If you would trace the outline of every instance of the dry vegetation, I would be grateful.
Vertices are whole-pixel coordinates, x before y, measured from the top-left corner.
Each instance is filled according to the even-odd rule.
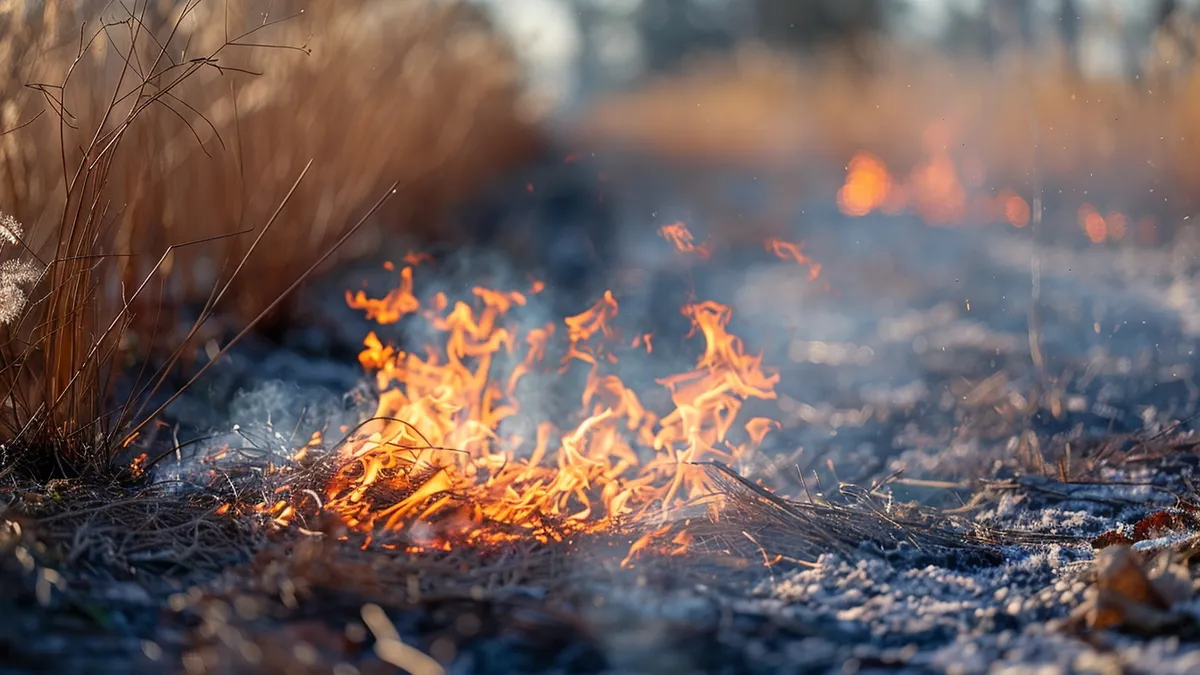
[[[435,237],[443,209],[495,172],[528,155],[539,143],[533,122],[524,114],[514,56],[478,15],[457,2],[325,2],[233,0],[144,1],[127,4],[49,0],[0,4],[0,205],[5,244],[0,286],[7,300],[0,342],[1,433],[7,442],[0,473],[19,467],[16,455],[52,474],[76,474],[107,456],[144,412],[129,402],[109,401],[119,370],[144,359],[152,346],[169,354],[181,344],[172,308],[200,302],[253,323],[363,222],[340,256],[367,250],[390,233]]]

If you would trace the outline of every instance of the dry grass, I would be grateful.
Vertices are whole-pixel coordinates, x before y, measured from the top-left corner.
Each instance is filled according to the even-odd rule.
[[[0,211],[16,217],[5,256],[28,268],[0,270],[4,296],[29,299],[0,330],[0,432],[8,442],[5,454],[37,445],[39,461],[53,459],[51,473],[71,475],[109,455],[131,425],[145,418],[132,399],[113,405],[109,398],[122,368],[145,359],[151,345],[180,345],[173,309],[186,302],[238,313],[244,323],[260,320],[294,284],[371,216],[343,255],[376,248],[383,237],[396,234],[435,236],[443,210],[490,175],[531,153],[539,142],[532,120],[524,115],[514,57],[477,14],[458,3],[348,1],[339,3],[241,0],[141,1],[131,5],[51,0],[0,4],[0,61],[7,68],[0,76]],[[13,469],[12,457],[2,457],[0,471]]]
[[[381,219],[407,229],[436,230],[441,207],[472,190],[480,180],[520,158],[536,143],[536,132],[522,116],[517,67],[509,50],[478,17],[458,3],[353,1],[344,3],[252,0],[191,0],[185,3],[152,2],[147,22],[156,39],[140,38],[139,49],[152,53],[172,32],[168,56],[177,62],[218,54],[216,62],[179,82],[171,100],[140,118],[121,156],[114,158],[109,185],[117,253],[143,253],[128,265],[126,281],[147,269],[163,246],[241,231],[264,223],[307,162],[314,160],[303,189],[293,197],[284,223],[262,242],[270,250],[252,260],[255,273],[239,285],[238,302],[251,317],[294,279],[294,274],[328,247],[392,181],[415,185],[388,206]],[[51,237],[61,204],[63,173],[57,155],[61,132],[55,114],[46,114],[7,139],[0,174],[0,204],[31,230],[34,249]],[[82,25],[91,20],[85,34],[95,29],[101,3],[89,2],[73,13],[65,2],[48,2],[38,29],[24,32],[25,45],[6,44],[17,55],[3,85],[5,127],[13,127],[46,111],[46,100],[28,83],[58,83],[75,60]],[[64,141],[71,161],[103,117],[129,47],[127,35],[105,30],[74,68],[67,106],[73,126]],[[194,299],[210,291],[215,273],[196,270],[200,256],[217,267],[245,252],[253,238],[239,235],[186,255],[178,251],[172,267],[188,269],[176,282]],[[6,34],[22,36],[14,14]],[[359,251],[374,246],[369,237],[357,243]]]
[[[628,147],[686,164],[742,169],[782,176],[787,194],[832,201],[827,184],[796,179],[810,169],[826,179],[838,179],[849,157],[864,150],[883,158],[895,175],[902,175],[935,151],[947,150],[961,167],[975,161],[984,171],[985,185],[995,189],[1011,186],[1027,195],[1038,177],[1051,197],[1062,191],[1062,208],[1074,210],[1087,200],[1100,209],[1121,209],[1134,214],[1179,218],[1200,206],[1200,170],[1194,160],[1200,143],[1200,72],[1181,66],[1174,47],[1160,42],[1142,82],[1084,79],[1057,58],[1029,56],[999,64],[954,60],[944,56],[880,47],[867,68],[835,57],[802,60],[750,46],[730,57],[705,61],[678,75],[665,76],[632,93],[615,96],[597,105],[580,129],[593,145]]]
[[[215,516],[218,508],[233,497],[228,491],[222,492],[220,484],[209,487],[154,486],[131,490],[94,486],[81,481],[55,481],[42,493],[14,491],[8,509],[29,519],[29,527],[46,550],[46,557],[57,566],[103,575],[118,570],[137,569],[175,575],[199,571],[212,574],[231,564],[245,561],[262,542],[248,519]]]

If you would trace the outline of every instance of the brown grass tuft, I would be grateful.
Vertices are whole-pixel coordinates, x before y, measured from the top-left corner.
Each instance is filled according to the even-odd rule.
[[[170,344],[177,325],[168,308],[222,296],[222,308],[254,321],[369,213],[374,216],[341,255],[369,250],[391,233],[436,237],[442,211],[490,175],[533,152],[539,140],[532,121],[523,112],[515,59],[478,14],[457,2],[205,0],[144,0],[130,4],[48,0],[0,4],[0,133],[0,207],[22,231],[17,241],[6,240],[0,290],[23,307],[0,331],[0,433],[10,453],[29,444],[60,473],[73,474],[109,455],[135,417],[135,401],[109,401],[120,370],[143,358],[152,343]],[[401,187],[377,212],[370,206],[395,183]]]

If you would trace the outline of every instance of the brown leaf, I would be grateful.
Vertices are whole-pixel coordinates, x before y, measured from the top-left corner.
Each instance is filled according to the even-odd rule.
[[[1096,562],[1097,574],[1095,586],[1088,601],[1081,609],[1086,624],[1093,630],[1118,629],[1141,633],[1158,633],[1177,623],[1178,617],[1170,611],[1173,603],[1190,597],[1192,592],[1186,569],[1172,562],[1169,556],[1161,556],[1149,565],[1141,554],[1126,545],[1119,544],[1105,548],[1098,553]]]
[[[1097,556],[1097,568],[1098,572],[1097,589],[1119,597],[1126,601],[1144,604],[1161,609],[1167,609],[1171,603],[1163,598],[1146,573],[1141,555],[1127,546],[1114,546],[1106,549]]]

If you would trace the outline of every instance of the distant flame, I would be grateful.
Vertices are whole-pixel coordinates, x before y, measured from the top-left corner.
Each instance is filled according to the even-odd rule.
[[[1000,195],[1003,205],[1005,219],[1015,227],[1022,228],[1029,224],[1031,215],[1030,206],[1025,200],[1010,189],[1006,189]]]
[[[846,182],[837,194],[838,206],[843,213],[850,216],[864,216],[882,207],[887,201],[889,196],[893,191],[893,181],[887,168],[880,159],[867,153],[859,153],[852,158],[848,164]]]
[[[1080,227],[1092,242],[1097,244],[1109,241],[1119,241],[1125,237],[1130,228],[1130,219],[1122,213],[1115,211],[1110,212],[1107,216],[1101,215],[1090,203],[1085,203],[1078,209],[1078,220]],[[1145,218],[1139,225],[1140,229],[1144,229]]]
[[[986,223],[1005,222],[1017,228],[1027,227],[1033,217],[1029,201],[1012,189],[1006,188],[993,195],[980,193],[986,178],[986,168],[978,159],[969,157],[958,165],[946,149],[946,130],[938,129],[927,139],[928,156],[901,180],[895,180],[892,173],[880,158],[865,152],[857,153],[848,164],[845,181],[837,194],[837,206],[845,216],[860,217],[877,212],[894,215],[907,211],[914,213],[930,225],[955,226],[970,222]],[[1083,204],[1078,211],[1079,228],[1094,243],[1122,240],[1135,229],[1135,223],[1125,214],[1115,211],[1103,215],[1090,204]],[[1155,240],[1154,221],[1144,218],[1136,222],[1136,235],[1139,242],[1151,243]]]

